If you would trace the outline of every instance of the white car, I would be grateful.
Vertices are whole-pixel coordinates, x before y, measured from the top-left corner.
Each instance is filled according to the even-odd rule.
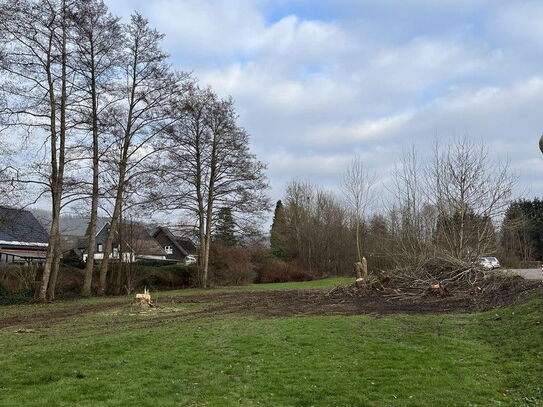
[[[192,255],[187,255],[184,260],[185,265],[189,265],[194,264],[197,262],[196,256]]]
[[[479,259],[479,265],[481,265],[484,269],[489,270],[497,269],[501,267],[501,266],[497,258],[493,257],[483,257]]]

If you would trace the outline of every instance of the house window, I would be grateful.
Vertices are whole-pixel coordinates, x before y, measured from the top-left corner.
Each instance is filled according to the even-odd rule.
[[[170,246],[165,246],[165,252],[168,254],[172,254],[173,252],[172,247]]]
[[[102,251],[103,253],[103,245],[102,243],[98,243],[97,246],[97,252],[101,253]]]

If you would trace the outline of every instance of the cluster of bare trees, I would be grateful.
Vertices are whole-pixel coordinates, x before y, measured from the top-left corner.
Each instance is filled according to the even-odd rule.
[[[353,263],[358,257],[356,246],[351,245],[356,227],[350,212],[334,194],[310,183],[294,181],[289,184],[287,188],[284,201],[278,203],[271,232],[272,251],[275,255],[288,261],[296,261],[313,275],[332,275],[345,274],[345,269],[351,269]]]
[[[478,258],[495,253],[498,247],[498,225],[508,207],[516,181],[507,164],[495,161],[489,156],[487,146],[467,138],[458,138],[446,144],[436,143],[430,158],[423,161],[413,149],[405,153],[391,175],[392,183],[387,185],[377,185],[378,179],[366,170],[360,158],[355,158],[345,171],[341,194],[335,195],[307,183],[292,182],[286,190],[286,199],[277,207],[272,233],[272,250],[285,258],[298,261],[308,268],[324,274],[352,274],[352,264],[367,257],[370,270],[391,272],[412,282],[424,282],[447,279],[472,278]],[[376,200],[377,187],[384,199]]]
[[[169,208],[183,210],[196,220],[200,250],[199,284],[204,287],[208,285],[209,259],[210,248],[215,229],[215,225],[222,211],[226,208],[232,218],[243,224],[247,216],[269,210],[269,202],[267,196],[262,192],[268,187],[264,175],[265,166],[249,151],[249,134],[236,124],[237,118],[232,99],[220,99],[212,91],[190,84],[181,98],[175,100],[171,107],[173,117],[180,118],[169,127],[165,138],[166,160],[161,169],[164,188],[180,192],[172,194],[165,190],[161,195],[169,199],[161,202]]]
[[[397,236],[391,249],[395,259],[396,267],[413,280],[449,279],[474,278],[477,274],[476,264],[481,256],[495,254],[498,248],[498,232],[497,228],[511,200],[517,178],[511,173],[508,162],[501,162],[489,156],[488,146],[465,137],[456,139],[446,144],[435,143],[431,158],[423,163],[414,151],[407,153],[394,174],[393,199],[388,212],[392,235]]]
[[[2,0],[0,5],[0,117],[3,135],[9,134],[10,144],[18,146],[14,153],[3,157],[1,184],[11,195],[24,191],[34,202],[48,198],[51,202],[52,220],[47,258],[36,295],[40,300],[53,299],[60,260],[59,225],[61,212],[75,203],[89,205],[88,259],[92,259],[95,251],[96,220],[100,209],[110,215],[111,221],[99,275],[99,294],[106,292],[109,257],[124,212],[137,208],[179,210],[187,212],[194,220],[200,242],[200,285],[206,286],[210,238],[219,207],[226,206],[241,217],[266,210],[264,166],[249,152],[248,135],[239,125],[232,100],[220,98],[210,90],[200,88],[189,74],[173,71],[160,45],[163,35],[153,29],[141,15],[135,13],[126,24],[109,12],[102,0]],[[83,295],[91,295],[94,264],[89,260],[82,289]]]

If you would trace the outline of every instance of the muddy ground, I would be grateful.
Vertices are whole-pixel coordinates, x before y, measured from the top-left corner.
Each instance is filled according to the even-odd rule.
[[[391,295],[373,290],[354,290],[349,287],[320,290],[303,290],[248,292],[235,292],[208,294],[185,297],[162,298],[160,302],[189,303],[217,303],[208,308],[209,312],[246,314],[269,317],[294,316],[343,315],[374,314],[386,315],[394,313],[417,314],[483,311],[512,304],[533,294],[543,295],[542,284],[527,281],[519,277],[511,279],[509,283],[501,286],[496,290],[473,292],[452,293],[447,298],[429,294],[409,295]]]
[[[318,290],[252,291],[210,292],[205,294],[159,298],[155,301],[157,308],[164,307],[168,304],[206,304],[205,308],[180,316],[172,315],[159,317],[161,322],[180,318],[189,319],[216,315],[237,314],[267,317],[319,316],[324,315],[353,315],[366,314],[383,315],[395,313],[418,314],[462,312],[476,312],[509,305],[531,295],[543,295],[543,288],[540,282],[527,281],[518,276],[496,289],[479,292],[457,292],[448,297],[443,297],[427,294],[408,296],[390,296],[377,291],[355,290],[348,288]],[[15,326],[45,326],[91,313],[111,310],[127,306],[127,297],[118,301],[88,305],[73,305],[46,312],[0,317],[0,329]]]

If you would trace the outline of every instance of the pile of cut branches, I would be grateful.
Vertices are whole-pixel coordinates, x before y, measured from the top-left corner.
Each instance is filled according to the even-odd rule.
[[[334,298],[339,297],[379,296],[391,300],[396,299],[400,300],[419,299],[426,297],[469,297],[476,301],[486,302],[490,301],[500,303],[500,297],[507,297],[519,295],[533,288],[535,284],[527,281],[521,277],[506,274],[501,271],[488,271],[472,266],[457,269],[436,267],[432,269],[427,268],[415,270],[411,269],[398,269],[391,273],[379,272],[369,273],[366,278],[356,280],[353,284],[335,287],[327,292],[326,296]]]

